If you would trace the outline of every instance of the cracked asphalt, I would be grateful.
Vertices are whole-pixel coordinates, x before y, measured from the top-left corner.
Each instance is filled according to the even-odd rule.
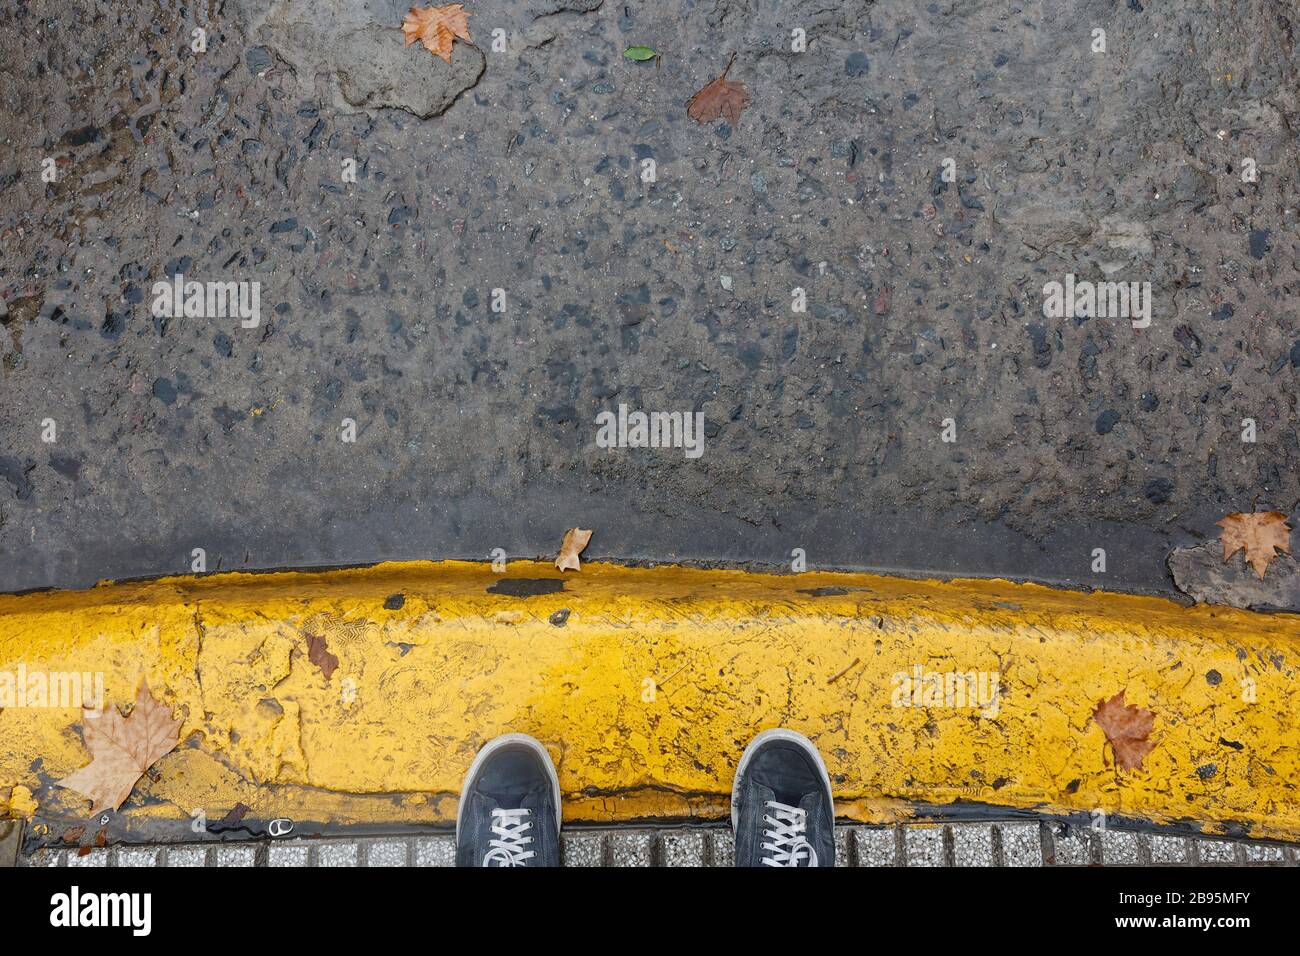
[[[1134,1],[791,3],[674,0],[654,7],[589,0],[467,1],[473,44],[455,43],[451,67],[401,40],[402,2],[317,2],[308,21],[285,3],[9,0],[0,22],[0,590],[86,585],[103,578],[189,571],[193,548],[205,549],[208,570],[354,564],[384,559],[553,555],[565,527],[595,528],[586,558],[780,565],[802,547],[811,566],[1012,575],[1117,588],[1170,591],[1165,554],[1210,536],[1223,513],[1263,506],[1293,512],[1297,502],[1297,84],[1293,12],[1266,0],[1215,0],[1172,8]],[[194,280],[261,282],[261,323],[151,315],[151,285],[179,272]],[[597,448],[595,417],[618,407],[704,414],[705,452]],[[1152,324],[1138,330],[1124,317],[1045,318],[1042,287],[1066,277],[1152,283]],[[692,122],[683,105],[731,57],[752,101],[736,125]],[[635,64],[621,55],[629,44],[652,46],[662,58]],[[1257,422],[1257,441],[1241,442],[1244,418]],[[1092,572],[1096,547],[1107,550],[1106,574]],[[344,418],[356,422],[357,442],[341,441]],[[807,311],[791,311],[793,289],[805,290]],[[795,28],[809,38],[805,53],[790,50]]]

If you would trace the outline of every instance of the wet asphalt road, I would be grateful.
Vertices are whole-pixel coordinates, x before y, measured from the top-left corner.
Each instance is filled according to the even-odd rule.
[[[802,547],[811,566],[1011,575],[1117,588],[1168,589],[1167,550],[1217,533],[1213,521],[1230,511],[1297,506],[1298,487],[1297,75],[1292,12],[1266,0],[1179,5],[1127,2],[668,3],[654,8],[588,0],[467,3],[474,46],[457,41],[451,67],[401,40],[402,2],[320,2],[306,21],[287,3],[6,2],[0,25],[0,590],[86,585],[98,579],[187,571],[198,547],[210,570],[363,563],[382,559],[551,555],[568,526],[596,529],[585,558],[780,564]],[[703,413],[705,451],[596,447],[598,413],[628,410]],[[260,320],[153,315],[152,285],[180,273],[193,281],[260,282]],[[1151,325],[1122,316],[1045,317],[1043,286],[1067,279],[1151,283]],[[737,124],[693,122],[684,101],[726,66],[752,98]],[[632,43],[653,47],[663,59],[633,64],[621,54]],[[207,30],[206,51],[191,50],[193,28]],[[1106,549],[1106,574],[1093,573],[1094,548]]]

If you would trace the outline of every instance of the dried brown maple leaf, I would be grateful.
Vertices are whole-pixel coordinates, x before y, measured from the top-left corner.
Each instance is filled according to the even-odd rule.
[[[561,570],[580,570],[579,554],[584,550],[591,538],[593,531],[576,528],[566,531],[556,563],[557,568]]]
[[[142,680],[130,716],[123,718],[116,708],[110,706],[97,716],[86,715],[83,722],[85,743],[92,755],[92,762],[59,781],[59,785],[76,791],[92,799],[92,814],[108,809],[116,810],[127,798],[135,784],[151,765],[176,747],[181,721],[171,716],[171,709],[151,696],[146,680]]]
[[[1134,705],[1124,705],[1125,691],[1122,690],[1111,698],[1099,702],[1093,713],[1094,720],[1100,725],[1113,748],[1118,766],[1125,771],[1140,767],[1142,760],[1155,746],[1147,739],[1153,727],[1155,715]]]
[[[432,7],[412,7],[403,20],[402,29],[406,36],[406,46],[419,40],[426,49],[450,64],[454,37],[470,42],[467,19],[470,14],[464,11],[461,3]]]
[[[726,80],[726,76],[735,58],[733,53],[723,74],[711,81],[693,95],[687,102],[688,115],[697,122],[707,123],[723,116],[733,128],[737,126],[741,111],[752,102],[743,84]]]
[[[339,665],[339,657],[329,652],[325,637],[309,634],[305,634],[308,644],[308,657],[310,662],[319,668],[327,681],[331,679],[332,675]]]
[[[1268,512],[1232,513],[1216,523],[1224,530],[1221,536],[1224,562],[1230,558],[1239,550],[1244,549],[1246,561],[1254,568],[1260,579],[1264,578],[1266,570],[1278,551],[1290,554],[1290,528],[1286,521],[1288,515],[1275,511]]]

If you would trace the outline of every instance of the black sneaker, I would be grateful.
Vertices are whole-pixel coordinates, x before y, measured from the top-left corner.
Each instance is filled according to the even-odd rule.
[[[457,866],[470,867],[515,866],[560,867],[560,839],[561,801],[557,774],[544,746],[529,735],[514,733],[497,737],[483,746],[469,769],[459,803],[457,825]]]
[[[805,737],[787,729],[772,729],[759,734],[745,749],[734,777],[731,814],[735,840],[735,866],[740,867],[775,866],[834,867],[834,808],[828,772],[815,746]]]

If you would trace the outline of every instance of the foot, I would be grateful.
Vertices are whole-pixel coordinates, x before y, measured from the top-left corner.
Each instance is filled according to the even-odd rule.
[[[499,736],[483,746],[469,769],[461,795],[457,823],[457,866],[472,867],[514,866],[553,867],[560,866],[560,827],[561,809],[558,777],[545,747],[531,736],[516,733]]]
[[[772,729],[759,734],[744,751],[734,778],[732,798],[732,824],[735,835],[735,863],[736,867],[776,866],[834,867],[834,808],[828,772],[815,746],[803,735],[784,729]]]

